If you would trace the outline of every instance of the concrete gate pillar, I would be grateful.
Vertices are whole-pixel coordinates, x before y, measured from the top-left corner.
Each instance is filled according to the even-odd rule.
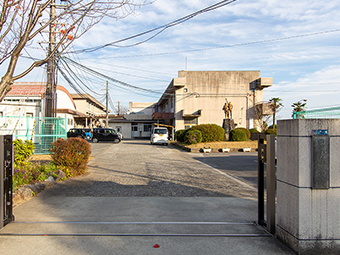
[[[277,150],[277,237],[289,246],[298,254],[328,254],[340,254],[340,120],[332,119],[296,119],[278,121]]]

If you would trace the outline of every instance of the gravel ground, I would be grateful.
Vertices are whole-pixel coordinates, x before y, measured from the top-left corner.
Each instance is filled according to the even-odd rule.
[[[63,196],[118,197],[143,197],[147,196],[168,197],[239,197],[257,199],[257,191],[226,176],[193,158],[187,153],[170,146],[150,145],[149,141],[143,140],[126,140],[119,144],[103,145],[105,149],[91,160],[89,166],[89,174],[64,181],[46,190],[42,195],[45,196],[58,196],[59,194]]]

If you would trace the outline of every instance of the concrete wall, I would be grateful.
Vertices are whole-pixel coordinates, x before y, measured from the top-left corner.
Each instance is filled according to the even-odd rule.
[[[117,123],[110,123],[109,121],[109,127],[112,128],[116,129],[118,131],[123,135],[123,139],[130,139],[131,137],[131,123],[123,123],[125,122]],[[118,130],[119,129],[121,130]]]
[[[129,102],[129,113],[133,113],[132,112],[136,113],[143,112],[143,113],[148,115],[152,115],[153,111],[153,107],[155,103],[141,103]]]
[[[74,99],[74,101],[76,105],[76,110],[79,112],[86,114],[87,109],[86,108],[86,100],[84,99]]]
[[[255,96],[254,98],[249,84],[260,78],[260,71],[179,71],[179,78],[185,78],[185,85],[176,91],[175,117],[176,121],[175,125],[177,130],[184,128],[184,120],[181,111],[184,110],[185,114],[192,114],[202,109],[201,115],[198,119],[198,124],[213,123],[221,126],[225,116],[223,109],[226,97],[233,105],[233,118],[238,127],[243,127],[252,128],[253,124],[254,114],[252,109],[255,104],[263,100],[262,90],[255,90]]]
[[[295,120],[278,120],[277,153],[277,234],[278,238],[288,245],[299,254],[340,254],[340,159],[339,155],[340,143],[340,120],[332,119],[317,120],[309,119],[299,119]],[[312,130],[327,130],[330,137],[330,189],[312,189]]]

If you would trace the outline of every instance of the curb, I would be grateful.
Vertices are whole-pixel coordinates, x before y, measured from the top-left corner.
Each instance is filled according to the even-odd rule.
[[[187,147],[183,145],[176,143],[169,143],[175,147],[179,148],[185,151],[195,153],[204,153],[202,148],[193,148]],[[230,152],[248,152],[244,150],[246,148],[230,148]],[[211,148],[211,153],[225,153],[222,150],[222,148]],[[251,152],[254,152],[259,150],[256,148],[251,148]]]
[[[48,187],[53,185],[52,183],[48,181],[43,181],[45,182],[39,182],[35,184],[29,184],[25,185],[17,190],[15,193],[14,192],[12,197],[13,203],[13,207],[14,207],[20,204],[25,201],[29,200],[32,197],[36,195]]]
[[[14,207],[22,203],[23,202],[28,200],[34,196],[35,196],[47,188],[55,184],[62,178],[66,175],[63,172],[63,175],[59,173],[59,176],[54,178],[55,177],[50,176],[49,178],[44,181],[35,183],[36,184],[27,184],[21,187],[15,192],[14,192],[12,196],[13,206]]]

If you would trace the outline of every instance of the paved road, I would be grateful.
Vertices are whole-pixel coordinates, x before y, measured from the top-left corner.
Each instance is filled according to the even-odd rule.
[[[235,161],[238,156],[229,156],[221,157],[219,161],[211,157],[201,157],[198,155],[188,153],[163,145],[151,145],[147,140],[129,140],[119,144],[111,144],[107,143],[99,144],[93,144],[93,154],[97,155],[89,164],[90,174],[75,179],[71,179],[51,188],[44,192],[44,196],[89,196],[93,197],[150,196],[175,197],[245,197],[253,199],[257,198],[256,189],[242,183],[202,163],[211,161],[216,162],[223,168],[223,164],[230,164]],[[101,153],[97,154],[100,147],[102,149]],[[243,164],[240,164],[238,169],[242,169]]]
[[[170,146],[152,146],[147,141],[137,140],[128,140],[118,144],[93,144],[93,158],[90,163],[89,174],[77,178],[69,179],[48,189],[26,202],[13,209],[17,221],[8,225],[0,232],[0,249],[2,255],[9,254],[292,254],[289,250],[253,222],[257,220],[256,191],[250,182],[246,183],[228,174],[227,169],[220,170],[205,164],[225,165],[220,157],[225,157],[226,162],[232,162],[239,154],[230,154],[221,156],[193,154],[180,151]],[[153,248],[154,244],[160,244],[160,249]]]

